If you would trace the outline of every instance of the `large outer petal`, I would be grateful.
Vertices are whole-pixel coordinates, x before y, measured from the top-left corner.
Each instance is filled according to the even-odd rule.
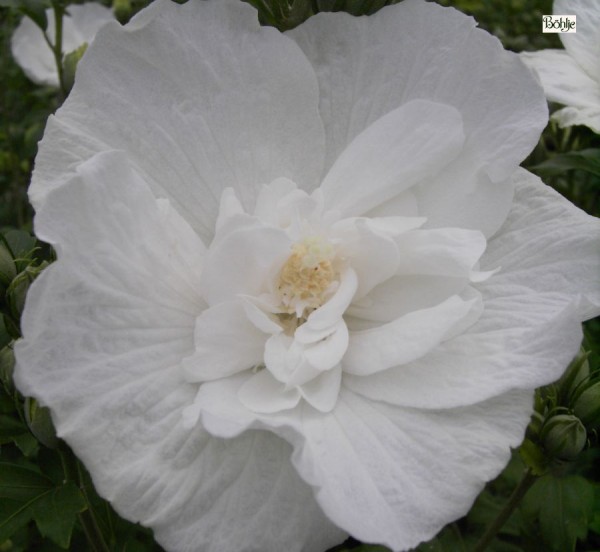
[[[17,366],[14,378],[21,391],[50,406],[58,434],[66,440],[89,469],[97,488],[124,517],[154,527],[157,539],[170,552],[222,552],[227,549],[248,552],[280,552],[283,548],[300,552],[317,552],[342,540],[344,535],[330,523],[316,504],[310,487],[301,481],[289,462],[290,446],[272,434],[251,432],[237,439],[224,441],[209,435],[200,427],[187,428],[183,425],[182,411],[194,401],[197,387],[185,381],[181,361],[194,350],[193,335],[195,315],[204,307],[198,287],[203,244],[178,214],[154,198],[151,191],[118,154],[105,153],[80,166],[77,177],[49,195],[36,220],[38,234],[56,245],[60,257],[31,287],[22,321],[24,339],[16,345]]]
[[[535,145],[547,120],[547,111],[541,87],[514,54],[504,51],[499,41],[475,27],[475,21],[456,11],[423,2],[409,0],[397,6],[390,6],[367,18],[356,18],[341,14],[319,14],[289,33],[299,44],[315,68],[320,88],[320,112],[325,124],[327,143],[325,171],[329,169],[343,150],[357,135],[382,116],[413,99],[425,99],[454,106],[462,116],[466,141],[462,154],[436,181],[418,188],[419,215],[428,216],[430,226],[453,225],[480,229],[490,236],[501,224],[509,209],[512,192],[509,181],[502,183]]]
[[[436,534],[444,525],[466,513],[485,482],[497,475],[509,459],[511,449],[520,443],[531,414],[532,390],[513,391],[465,408],[424,410],[396,407],[363,398],[342,387],[335,409],[329,414],[318,413],[305,405],[288,412],[267,417],[255,414],[242,406],[236,399],[236,391],[244,379],[237,377],[210,383],[201,393],[204,424],[212,434],[232,437],[250,427],[272,429],[294,444],[293,462],[303,479],[315,488],[317,500],[331,520],[360,540],[386,544],[394,550],[406,550]]]
[[[157,0],[125,27],[109,24],[97,36],[78,69],[76,84],[68,99],[55,117],[50,118],[37,158],[30,194],[34,206],[38,208],[49,190],[61,185],[77,165],[97,152],[109,149],[125,150],[156,195],[168,197],[180,213],[205,239],[212,236],[222,190],[231,185],[247,209],[253,208],[260,185],[282,176],[290,178],[302,187],[315,187],[322,169],[323,131],[318,112],[318,88],[312,67],[295,43],[272,28],[259,27],[255,10],[238,0],[194,1],[181,6],[165,0]]]
[[[532,175],[520,169],[515,176],[516,188],[516,201],[504,226],[490,242],[481,262],[482,269],[500,267],[500,271],[484,282],[473,285],[482,292],[485,309],[478,321],[463,334],[441,344],[436,350],[415,362],[366,378],[347,376],[344,382],[354,390],[374,399],[402,405],[428,408],[451,407],[472,404],[514,388],[531,389],[557,379],[577,351],[581,338],[580,321],[600,314],[600,222],[575,207]]]

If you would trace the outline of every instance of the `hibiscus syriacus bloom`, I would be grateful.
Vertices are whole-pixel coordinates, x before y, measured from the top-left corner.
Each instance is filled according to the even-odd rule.
[[[58,74],[54,55],[41,30],[29,17],[24,17],[13,34],[11,41],[11,46],[13,57],[23,70],[29,79],[37,84],[55,87],[59,86]],[[70,53],[84,44],[89,44],[101,27],[109,21],[115,21],[111,9],[96,3],[69,6],[63,19],[62,38],[62,52]],[[51,8],[46,11],[48,21],[48,38],[53,46],[55,43],[55,25],[54,12]]]
[[[526,66],[462,13],[416,0],[389,7],[366,19],[339,13],[319,14],[289,34],[259,27],[254,9],[235,0],[175,4],[157,0],[124,28],[107,24],[86,54],[69,99],[48,123],[29,194],[37,210],[36,233],[57,248],[58,260],[32,285],[22,322],[24,338],[17,346],[16,381],[22,392],[50,406],[57,429],[86,464],[100,493],[124,516],[153,528],[158,541],[169,551],[323,551],[347,536],[407,550],[467,511],[485,482],[497,475],[521,440],[531,413],[533,389],[557,378],[580,346],[580,321],[598,312],[598,224],[518,166],[536,142],[548,116],[542,90]]]
[[[587,0],[555,0],[553,8],[555,15],[577,15],[577,26],[576,33],[560,33],[560,38],[566,50],[549,49],[536,52],[525,52],[521,54],[523,61],[538,73],[548,100],[568,106],[554,113],[552,117],[563,127],[575,125],[585,125],[600,134],[600,2]]]

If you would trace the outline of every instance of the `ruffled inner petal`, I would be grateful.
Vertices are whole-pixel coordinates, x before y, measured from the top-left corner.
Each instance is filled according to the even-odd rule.
[[[409,313],[393,321],[371,329],[350,332],[350,344],[343,360],[343,372],[360,376],[368,376],[395,366],[405,364],[425,355],[440,343],[458,323],[465,319],[475,305],[475,299],[464,301],[457,296],[453,296],[435,307]]]
[[[461,117],[456,108],[424,100],[413,100],[381,117],[357,136],[340,155],[324,178],[321,188],[327,206],[339,210],[345,217],[363,214],[423,180],[436,174],[459,154],[464,141]]]
[[[189,382],[200,382],[225,377],[261,364],[263,360],[265,343],[268,336],[257,328],[248,318],[243,305],[240,300],[235,300],[218,304],[203,311],[197,318],[194,333],[195,352],[183,361],[184,371]]]
[[[211,305],[230,300],[241,294],[245,295],[258,296],[267,290],[269,276],[273,275],[289,255],[292,242],[283,230],[264,224],[257,219],[246,215],[239,215],[229,221],[226,232],[222,231],[223,235],[219,234],[210,246],[206,260],[206,265],[201,278],[201,283],[205,299]]]

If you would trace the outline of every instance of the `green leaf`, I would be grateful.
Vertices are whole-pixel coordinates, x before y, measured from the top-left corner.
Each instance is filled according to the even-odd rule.
[[[32,508],[35,521],[42,536],[49,538],[64,549],[69,548],[73,528],[78,514],[86,509],[86,502],[77,486],[71,481],[46,494],[36,501]]]
[[[12,254],[13,258],[17,261],[17,268],[19,271],[23,270],[28,263],[23,266],[19,266],[19,260],[30,260],[37,243],[35,237],[31,236],[28,232],[20,230],[10,230],[2,235],[2,240]]]
[[[39,449],[39,445],[37,440],[31,433],[27,432],[17,436],[13,439],[18,448],[20,449],[24,456],[28,458],[36,455]]]
[[[549,465],[549,460],[540,446],[529,439],[527,437],[520,446],[519,451],[521,457],[526,466],[530,468],[533,474],[540,476],[546,473]]]
[[[533,169],[548,175],[554,175],[561,174],[569,170],[581,170],[595,175],[600,177],[600,149],[591,148],[589,149],[569,152],[557,155],[539,164],[532,167]]]
[[[13,441],[15,437],[29,432],[22,422],[12,417],[4,415],[0,415],[0,444],[4,444]]]
[[[7,463],[0,463],[0,498],[5,499],[17,500],[23,502],[27,502],[33,500],[50,491],[53,487],[52,481],[40,473],[29,468],[19,465]]]
[[[12,531],[16,530],[33,517],[40,532],[43,536],[49,538],[63,548],[68,548],[77,514],[86,509],[86,503],[80,491],[74,483],[70,481],[57,486],[47,477],[29,468],[14,464],[0,463],[0,504],[8,503],[6,508],[0,508],[0,542],[10,537]]]
[[[592,484],[582,477],[573,475],[565,477],[544,476],[535,483],[523,500],[522,509],[524,515],[532,519],[537,519],[548,551],[561,552],[569,552],[574,550],[577,538],[584,539],[587,534],[588,525],[592,515],[594,502],[594,489]]]
[[[0,502],[0,543],[5,541],[10,538],[13,534],[28,523],[32,517],[32,513],[30,509],[21,502],[10,499],[3,498]]]

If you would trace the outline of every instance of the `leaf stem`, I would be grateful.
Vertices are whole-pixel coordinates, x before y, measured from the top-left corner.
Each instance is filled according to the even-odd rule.
[[[80,462],[76,460],[79,487],[83,495],[88,507],[86,512],[82,513],[82,517],[86,514],[88,515],[91,521],[93,533],[95,540],[95,544],[97,544],[101,552],[111,552],[105,540],[104,536],[96,518],[93,508],[85,487],[85,483]],[[86,531],[86,537],[87,535],[87,529]]]
[[[488,527],[483,535],[473,548],[473,552],[483,552],[487,547],[505,523],[510,517],[527,492],[536,480],[537,476],[532,473],[531,469],[528,469],[503,508],[495,519]]]

